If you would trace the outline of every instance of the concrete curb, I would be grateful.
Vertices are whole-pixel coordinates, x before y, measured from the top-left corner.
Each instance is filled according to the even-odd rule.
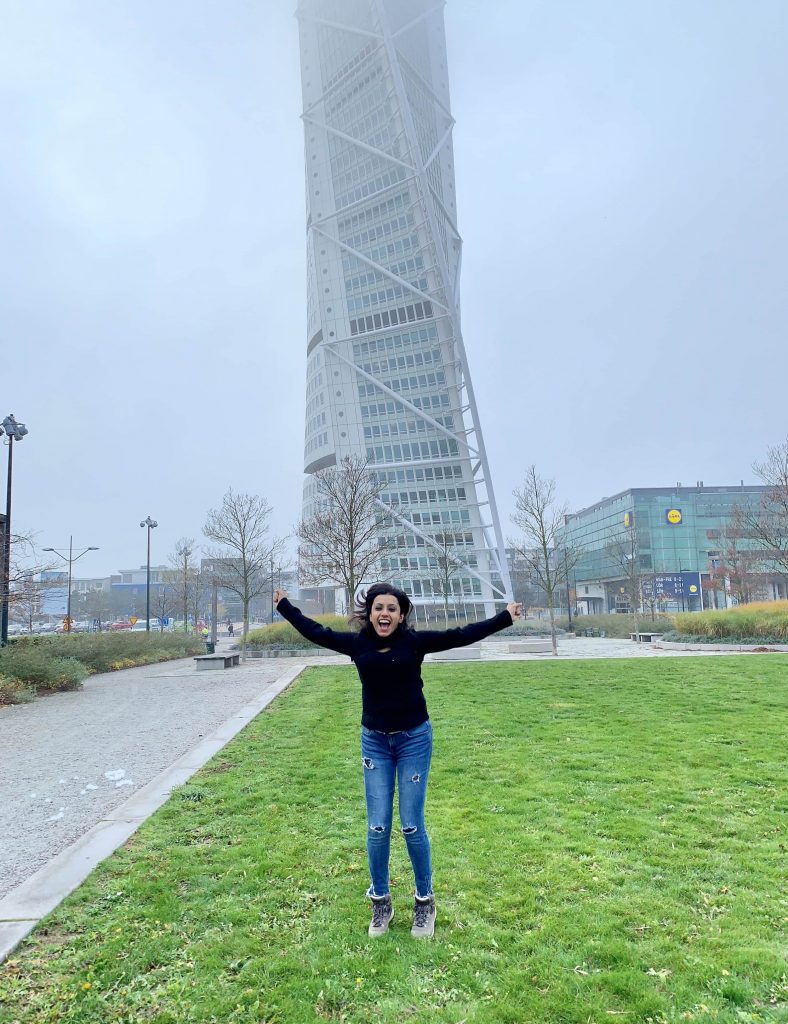
[[[308,667],[302,663],[289,666],[281,677],[267,686],[263,692],[232,715],[211,734],[179,758],[170,766],[28,879],[0,900],[0,963],[5,960],[26,936],[73,891],[82,883],[99,864],[113,853],[138,829],[140,825],[168,800],[173,790],[187,781],[297,678]]]
[[[760,644],[749,645],[727,644],[711,644],[707,643],[697,644],[682,642],[657,641],[652,645],[657,648],[669,650],[683,650],[700,652],[719,651],[730,653],[763,653],[767,652],[782,653],[788,653],[788,645],[764,642]]]

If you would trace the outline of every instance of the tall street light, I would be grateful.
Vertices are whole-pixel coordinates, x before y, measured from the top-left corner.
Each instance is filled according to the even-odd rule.
[[[147,563],[146,586],[146,632],[150,633],[150,547],[151,541],[150,539],[151,529],[156,528],[159,524],[148,516],[144,521],[140,522],[140,528],[147,528]]]
[[[42,551],[55,553],[59,557],[68,564],[67,605],[65,631],[70,633],[72,621],[71,616],[72,569],[72,564],[89,551],[99,550],[98,547],[91,546],[84,549],[78,554],[74,556],[73,549],[73,536],[70,536],[70,541],[67,555],[60,551],[51,547],[43,548]]]
[[[0,613],[0,646],[6,645],[8,641],[8,620],[10,589],[10,550],[13,449],[14,441],[21,441],[28,432],[25,424],[17,422],[13,414],[9,414],[2,422],[0,429],[0,437],[5,433],[8,437],[8,453],[6,511],[5,526],[3,542],[2,575],[2,588],[0,594],[2,601],[2,607]]]

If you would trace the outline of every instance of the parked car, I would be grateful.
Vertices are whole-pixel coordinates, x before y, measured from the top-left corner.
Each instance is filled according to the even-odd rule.
[[[127,630],[131,630],[133,628],[131,623],[119,620],[110,624],[109,629],[113,631]]]

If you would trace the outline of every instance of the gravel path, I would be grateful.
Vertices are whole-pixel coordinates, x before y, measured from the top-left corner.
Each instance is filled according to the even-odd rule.
[[[82,690],[42,697],[29,704],[0,707],[0,896],[5,895],[69,845],[243,706],[269,687],[293,663],[289,661],[253,662],[228,670],[196,672],[191,658],[94,676],[86,681]]]

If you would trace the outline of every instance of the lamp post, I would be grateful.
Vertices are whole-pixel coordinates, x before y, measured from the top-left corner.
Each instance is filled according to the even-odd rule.
[[[28,432],[25,424],[17,422],[12,412],[2,422],[0,429],[0,437],[4,432],[8,437],[7,491],[6,498],[6,513],[3,545],[1,597],[2,601],[2,608],[0,612],[0,646],[5,646],[8,641],[8,620],[10,589],[10,540],[13,451],[14,441],[21,441]]]
[[[72,564],[89,551],[99,550],[99,548],[91,546],[84,549],[77,555],[73,555],[73,536],[70,536],[70,542],[67,556],[60,551],[51,547],[43,548],[43,551],[55,553],[59,557],[68,564],[67,605],[65,632],[71,633],[71,602],[72,580]]]
[[[183,601],[184,623],[184,632],[188,634],[188,599],[189,587],[188,583],[189,573],[189,559],[192,554],[192,548],[185,541],[178,549],[177,553],[183,557]]]
[[[151,529],[156,528],[159,524],[148,516],[144,521],[140,522],[140,528],[147,528],[147,561],[146,584],[146,632],[150,633],[150,537]]]

